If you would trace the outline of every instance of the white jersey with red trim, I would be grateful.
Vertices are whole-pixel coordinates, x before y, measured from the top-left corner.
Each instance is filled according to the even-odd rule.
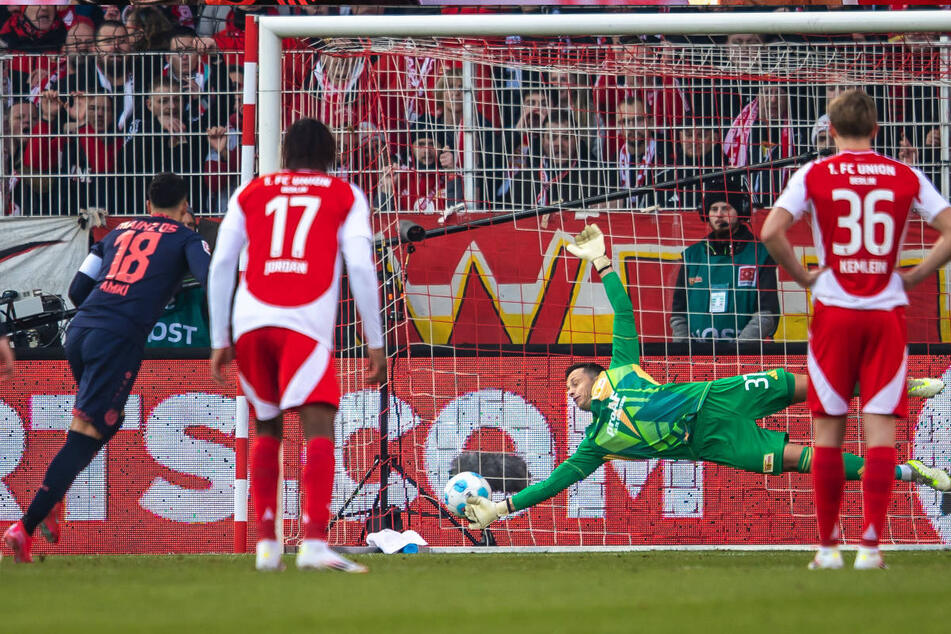
[[[342,260],[346,261],[350,288],[363,324],[364,337],[371,349],[383,346],[377,276],[373,255],[369,211],[365,194],[356,186],[318,171],[296,170],[275,173],[256,178],[237,190],[230,199],[226,216],[221,223],[209,273],[209,306],[212,347],[225,348],[244,333],[267,326],[282,327],[301,333],[333,350],[333,331],[337,313]],[[238,259],[246,246],[247,265],[234,296],[233,319],[230,308]]]
[[[826,305],[865,310],[886,310],[909,303],[901,279],[895,271],[907,228],[910,212],[914,211],[929,223],[949,204],[922,172],[905,164],[870,150],[866,151],[845,151],[828,158],[808,163],[796,172],[773,206],[787,209],[797,221],[807,211],[812,212],[812,232],[820,266],[829,267],[818,278],[812,289],[813,297]]]

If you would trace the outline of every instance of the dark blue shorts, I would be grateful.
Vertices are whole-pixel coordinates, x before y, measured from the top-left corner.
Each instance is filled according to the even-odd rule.
[[[108,330],[97,328],[69,327],[65,344],[65,354],[78,387],[73,414],[92,424],[106,440],[116,433],[121,425],[124,407],[140,367],[145,344],[133,342]]]

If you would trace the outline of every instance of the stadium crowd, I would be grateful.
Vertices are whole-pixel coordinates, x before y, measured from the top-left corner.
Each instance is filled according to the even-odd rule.
[[[701,209],[702,186],[676,184],[686,178],[795,156],[829,146],[825,102],[861,78],[805,83],[754,81],[772,54],[790,43],[751,33],[718,38],[595,38],[542,42],[514,36],[504,39],[518,62],[474,65],[472,133],[466,134],[462,63],[441,58],[343,50],[330,41],[286,40],[284,126],[301,115],[316,116],[335,130],[340,154],[337,173],[362,185],[380,211],[443,213],[467,202],[470,210],[512,210],[583,198],[617,188],[649,187],[614,206]],[[159,171],[174,171],[187,177],[195,214],[220,214],[238,181],[245,13],[411,12],[408,8],[153,6],[0,6],[0,51],[10,55],[3,63],[2,193],[0,207],[4,215],[64,215],[95,206],[114,214],[141,213],[147,178]],[[896,76],[916,79],[871,87],[885,122],[881,148],[936,175],[940,99],[930,83],[941,71],[932,35],[914,34],[898,47],[862,48],[865,36],[825,39],[856,54],[883,58],[861,60],[868,67],[889,66]],[[678,50],[684,44],[717,49],[718,70],[701,79],[686,73],[645,74],[645,50]],[[769,206],[791,171],[787,169],[750,169],[743,180],[756,208]],[[610,70],[597,74],[565,70],[572,54]]]

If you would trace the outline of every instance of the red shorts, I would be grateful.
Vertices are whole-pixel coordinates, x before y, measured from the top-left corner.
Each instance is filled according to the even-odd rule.
[[[857,310],[824,305],[817,301],[809,335],[808,354],[808,372],[809,376],[808,405],[815,416],[845,416],[856,385],[859,384],[864,413],[889,414],[899,417],[906,417],[907,403],[906,377],[907,373],[907,333],[904,307],[897,307],[891,310]]]
[[[293,409],[305,404],[322,403],[338,406],[340,397],[332,351],[310,338],[293,330],[276,327],[264,327],[240,335],[235,345],[235,356],[242,389],[258,420],[269,420],[277,417],[280,412]]]

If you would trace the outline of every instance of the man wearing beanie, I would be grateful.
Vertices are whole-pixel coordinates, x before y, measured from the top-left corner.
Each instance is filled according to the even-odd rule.
[[[670,323],[675,343],[690,340],[719,340],[758,341],[772,336],[778,325],[779,309],[775,263],[750,229],[751,198],[747,189],[737,178],[720,179],[706,183],[699,215],[710,231],[705,239],[686,248],[682,254],[683,262],[675,285]]]

